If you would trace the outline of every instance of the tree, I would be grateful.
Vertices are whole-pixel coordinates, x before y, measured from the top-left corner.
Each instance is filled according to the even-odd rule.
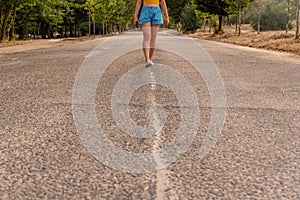
[[[276,30],[285,30],[286,28],[286,9],[287,5],[286,2],[284,2],[276,0],[269,0],[263,1],[263,2],[260,7],[261,0],[259,0],[259,6],[253,6],[254,8],[249,13],[249,20],[252,27],[259,32],[259,31]]]
[[[248,8],[249,3],[253,1],[254,0],[226,0],[226,1],[229,6],[227,9],[227,13],[231,15],[232,15],[236,14],[237,16],[236,29],[236,33],[237,31],[239,36],[240,35],[241,29],[241,13]]]
[[[227,16],[228,14],[228,12],[227,11],[230,5],[231,4],[228,4],[226,0],[195,0],[197,7],[200,11],[214,15],[217,15],[219,23],[217,29],[215,30],[217,34],[218,33],[222,32],[222,20],[223,16]]]
[[[87,0],[84,5],[85,9],[88,10],[89,20],[90,18],[92,19],[93,29],[93,37],[95,37],[95,21],[96,11],[95,11],[97,3],[95,0]],[[89,37],[91,34],[90,29],[89,31]],[[89,26],[90,28],[90,25]]]
[[[11,2],[8,2],[4,3],[4,8],[3,6],[4,10],[3,8],[4,12],[4,15],[1,26],[0,39],[0,41],[4,41],[2,40],[6,39],[6,31],[8,19],[10,15],[10,13],[13,7],[13,4],[9,3]]]
[[[180,18],[180,22],[184,31],[190,31],[194,32],[199,26],[199,19],[192,4],[191,3],[187,3],[181,13]]]
[[[259,34],[261,30],[261,18],[262,6],[263,0],[259,0],[259,4],[258,2],[259,6],[258,14],[257,27],[257,32],[258,30],[257,34]]]
[[[299,39],[299,25],[300,27],[299,21],[299,16],[300,18],[299,14],[300,16],[299,9],[299,0],[296,0],[296,34],[295,39]]]
[[[10,35],[10,39],[13,38],[14,32],[15,23],[16,19],[17,10],[18,10],[25,4],[29,4],[33,2],[35,0],[14,0],[6,1],[1,0],[0,3],[2,10],[0,8],[0,13],[3,12],[4,14],[3,18],[1,17],[0,16],[1,22],[0,41],[6,39],[7,35],[7,30],[9,19],[11,18],[10,24],[11,26],[9,33]]]
[[[75,0],[73,6],[74,20],[75,36],[76,38],[76,36],[80,37],[80,24],[85,21],[87,20],[87,15],[88,17],[86,10],[84,10],[84,4],[85,0]],[[77,33],[76,35],[76,28],[78,28]]]
[[[0,0],[0,40],[6,39],[9,32],[9,37],[13,38],[14,33],[18,34],[20,39],[26,38],[30,33],[35,39],[36,34],[45,38],[53,37],[55,32],[61,33],[61,35],[70,36],[80,36],[82,24],[85,32],[87,32],[87,25],[88,17],[91,18],[93,25],[93,35],[95,35],[97,30],[96,23],[102,23],[102,28],[103,34],[112,32],[113,28],[117,28],[120,32],[125,29],[128,25],[132,23],[132,15],[134,11],[135,0]],[[185,0],[178,0],[181,2],[185,2]],[[169,0],[172,1],[177,2],[177,0]]]
[[[291,0],[287,0],[287,5],[288,3],[287,9],[286,24],[286,35],[289,29],[290,23],[290,16],[291,4]]]
[[[175,22],[176,23],[180,22],[180,16],[187,2],[186,0],[166,0],[167,6],[168,6],[168,10],[170,18],[172,18]]]

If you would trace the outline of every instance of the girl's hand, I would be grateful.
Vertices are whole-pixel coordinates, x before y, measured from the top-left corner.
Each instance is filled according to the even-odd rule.
[[[133,24],[135,28],[136,26],[136,24],[140,22],[139,21],[137,17],[134,17]]]
[[[169,24],[169,17],[166,17],[165,22],[165,26],[168,26]]]

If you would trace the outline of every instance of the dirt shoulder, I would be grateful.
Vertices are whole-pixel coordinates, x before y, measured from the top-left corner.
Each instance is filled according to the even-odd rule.
[[[70,44],[74,44],[78,42],[84,41],[91,40],[90,38],[86,37],[82,37],[78,38],[68,38],[56,39],[52,39],[44,40],[46,39],[29,40],[11,41],[7,41],[0,43],[0,56],[5,54],[9,54],[14,53],[27,51],[36,49],[40,49],[56,47],[69,45]],[[104,37],[102,36],[98,36],[94,39],[101,39]]]
[[[235,26],[228,26],[224,27],[224,33],[219,35],[215,35],[211,33],[207,32],[203,32],[199,31],[193,34],[189,34],[190,37],[216,41],[226,43],[228,43],[257,48],[261,48],[271,50],[275,50],[293,53],[300,55],[300,40],[295,40],[295,31],[293,30],[289,31],[286,35],[285,31],[273,31],[261,32],[258,35],[257,32],[252,30],[249,24],[245,25],[244,23],[241,28],[241,34],[239,37],[235,32]]]

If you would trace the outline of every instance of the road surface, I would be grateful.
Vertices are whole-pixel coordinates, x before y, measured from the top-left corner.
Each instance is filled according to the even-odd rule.
[[[300,57],[290,54],[249,48],[207,41],[190,39],[161,32],[158,37],[158,47],[154,59],[154,65],[146,69],[140,47],[141,32],[129,32],[112,38],[100,39],[66,44],[56,40],[50,45],[29,47],[23,46],[0,49],[1,96],[0,141],[0,199],[178,199],[300,199],[300,72]],[[196,131],[192,141],[180,156],[170,163],[164,164],[166,159],[160,154],[150,154],[155,150],[159,150],[171,143],[182,123],[182,116],[185,111],[192,113],[199,110]],[[77,115],[81,113],[82,117],[89,116],[90,109],[95,114],[98,125],[109,140],[118,148],[133,155],[153,155],[151,163],[155,167],[138,166],[131,160],[120,156],[120,163],[110,164],[111,157],[122,155],[106,152],[106,143],[97,147],[97,134],[87,138],[81,132],[93,130],[94,124],[90,121],[83,121]],[[219,112],[226,111],[225,121],[222,125],[220,134],[211,139],[216,142],[207,155],[199,156],[207,137],[216,107],[213,103],[218,96],[227,103]],[[135,124],[123,128],[133,128],[131,132],[143,133],[135,130],[144,126],[156,132],[143,138],[126,132],[121,128],[123,107],[128,108],[129,117]],[[205,62],[216,69],[213,74],[200,73],[194,64],[205,67]],[[224,85],[215,92],[214,84],[208,83],[219,75],[216,80]],[[180,105],[194,94],[197,100],[193,103],[188,101],[187,106]],[[193,41],[192,49],[180,49],[180,45],[188,44]],[[191,128],[185,125],[182,136],[184,139]],[[89,93],[92,82],[96,81],[95,93]],[[186,88],[192,88],[191,96],[184,93]],[[119,94],[123,92],[130,97],[128,101]],[[77,99],[80,94],[87,94],[86,99]],[[133,85],[143,80],[148,83],[139,85]],[[89,144],[94,142],[96,146],[90,148]],[[119,124],[115,118],[121,116]],[[142,168],[146,172],[135,172]],[[220,95],[224,89],[226,96]],[[192,115],[185,120],[192,120]],[[123,53],[117,57],[117,52]],[[94,94],[90,100],[89,94]],[[178,88],[179,93],[174,92]],[[96,71],[101,68],[102,72]]]

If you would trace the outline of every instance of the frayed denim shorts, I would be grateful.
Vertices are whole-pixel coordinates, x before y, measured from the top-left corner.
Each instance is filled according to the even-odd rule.
[[[151,22],[153,24],[161,24],[163,23],[162,14],[161,8],[158,5],[157,7],[143,6],[140,14],[139,21],[140,24],[144,24],[148,22]]]

